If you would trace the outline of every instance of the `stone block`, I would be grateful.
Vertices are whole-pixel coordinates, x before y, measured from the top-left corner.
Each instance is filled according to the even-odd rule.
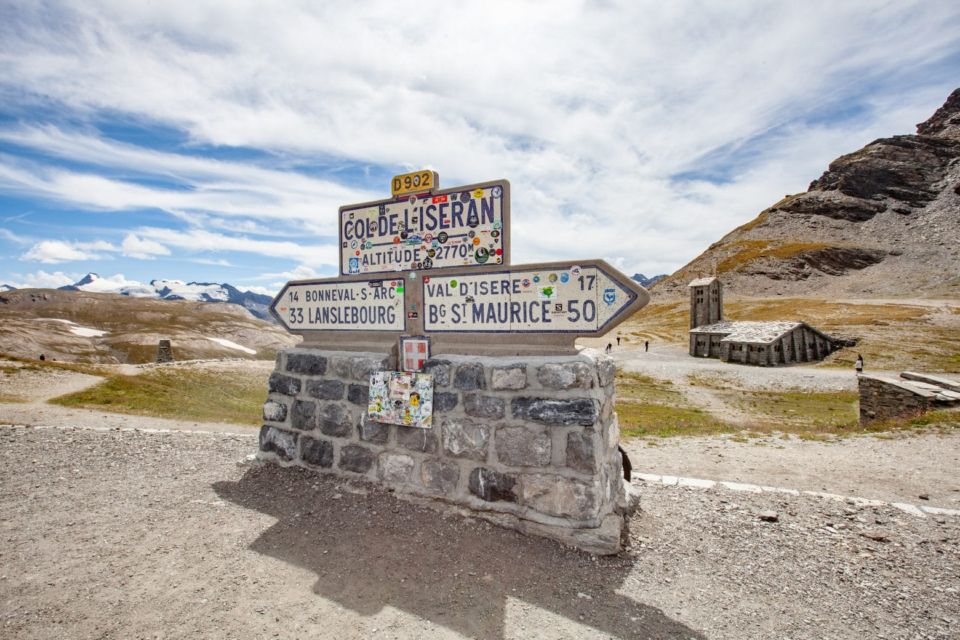
[[[488,502],[517,502],[517,496],[515,491],[516,481],[515,477],[482,467],[472,469],[468,479],[468,488],[472,494]]]
[[[546,388],[562,390],[573,388],[590,388],[593,384],[593,376],[592,367],[583,362],[569,362],[567,363],[548,363],[539,367],[537,373],[538,382]]]
[[[388,441],[389,435],[389,426],[385,424],[369,419],[365,411],[361,416],[358,426],[358,435],[360,440],[378,444],[384,444]]]
[[[543,428],[535,428],[523,426],[501,426],[496,429],[495,440],[495,447],[498,459],[501,464],[516,467],[539,467],[549,465],[552,455],[552,449],[550,437]]]
[[[486,424],[464,419],[448,419],[441,420],[441,426],[444,448],[452,456],[482,461],[486,460],[490,436],[490,427]]]
[[[344,383],[338,380],[308,380],[306,383],[305,394],[310,397],[322,400],[339,400],[343,398],[344,391],[345,387]]]
[[[292,373],[304,375],[319,376],[325,374],[327,367],[327,357],[315,353],[303,352],[291,350],[286,352],[286,371]]]
[[[292,406],[291,413],[291,427],[303,431],[311,431],[316,428],[316,424],[317,407],[315,402],[311,401],[307,401],[295,400]]]
[[[491,419],[499,419],[504,417],[505,409],[505,402],[501,398],[474,393],[468,393],[463,396],[465,414],[470,416]]]
[[[616,373],[616,366],[614,360],[608,356],[604,355],[599,355],[597,358],[597,365],[599,382],[602,387],[607,387],[613,384]]]
[[[350,384],[348,389],[347,396],[348,401],[352,404],[363,407],[365,410],[369,404],[369,385]]]
[[[410,482],[415,465],[414,459],[408,455],[388,452],[384,452],[379,455],[378,460],[378,476],[380,480],[386,483],[401,483],[405,484]]]
[[[484,369],[482,364],[478,362],[461,364],[457,367],[453,383],[455,388],[468,391],[486,389]]]
[[[350,412],[338,403],[327,403],[322,405],[318,413],[318,421],[320,429],[325,435],[337,437],[349,437],[352,432],[353,421]]]
[[[364,447],[357,445],[348,445],[341,448],[340,453],[339,468],[345,470],[363,474],[368,472],[373,466],[376,460],[376,456],[373,451]]]
[[[518,364],[505,367],[496,367],[492,369],[491,378],[491,385],[493,390],[518,390],[526,388],[528,383],[527,378],[527,370],[526,365]]]
[[[595,492],[591,485],[580,481],[549,474],[531,474],[522,476],[520,491],[520,503],[542,513],[553,516],[584,520],[596,516],[597,502]]]
[[[592,426],[596,421],[599,415],[599,409],[595,400],[588,398],[558,399],[544,398],[516,397],[511,402],[511,412],[514,418],[533,421],[553,426],[569,426],[573,425]]]
[[[328,358],[328,368],[332,375],[341,379],[351,379],[353,374],[353,360],[351,356],[332,356]]]
[[[435,413],[447,412],[453,410],[458,405],[459,397],[457,393],[445,392],[438,392],[434,394],[433,401],[433,412]]]
[[[274,453],[283,460],[288,461],[295,459],[297,451],[298,434],[282,430],[275,427],[264,425],[261,429],[259,435],[259,447],[261,451]]]
[[[430,358],[424,364],[423,373],[432,375],[435,387],[444,387],[449,386],[452,365],[450,361]]]
[[[460,469],[456,463],[434,459],[426,459],[421,463],[420,478],[424,487],[432,491],[448,495],[452,494],[456,489],[459,481]]]
[[[295,396],[301,391],[301,381],[297,378],[277,373],[273,373],[270,377],[268,383],[268,390],[272,393],[277,393],[288,396]]]
[[[263,417],[264,421],[282,422],[286,419],[288,409],[286,404],[270,400],[269,400],[263,404]]]
[[[437,437],[435,428],[425,429],[403,426],[398,426],[396,430],[396,441],[398,446],[411,450],[427,453],[435,453],[437,450]]]
[[[300,439],[301,452],[300,456],[302,461],[311,465],[324,468],[329,468],[332,466],[334,457],[334,449],[333,445],[330,441],[304,436]]]
[[[594,473],[596,470],[596,454],[593,441],[593,434],[588,432],[573,431],[567,434],[566,445],[566,466],[578,471],[585,473]]]
[[[368,382],[371,374],[376,372],[388,370],[390,367],[389,358],[380,356],[357,356],[352,359],[351,374],[353,379],[360,381]]]

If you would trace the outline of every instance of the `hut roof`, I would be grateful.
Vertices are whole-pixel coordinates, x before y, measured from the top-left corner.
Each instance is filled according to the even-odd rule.
[[[690,333],[701,334],[720,334],[725,336],[720,342],[739,342],[757,344],[771,344],[804,323],[795,321],[723,321],[717,323],[701,326],[691,330]]]

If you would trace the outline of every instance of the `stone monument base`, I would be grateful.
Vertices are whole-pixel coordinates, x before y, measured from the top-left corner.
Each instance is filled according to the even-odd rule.
[[[425,500],[526,533],[546,537],[595,554],[613,554],[622,550],[627,534],[627,520],[638,504],[623,476],[617,419],[614,410],[614,364],[610,358],[592,350],[575,355],[494,357],[442,355],[428,361],[424,369],[434,380],[434,413],[432,429],[380,424],[366,418],[369,374],[396,367],[389,354],[334,351],[300,347],[279,352],[263,410],[264,424],[260,433],[260,459],[379,483],[417,501]]]

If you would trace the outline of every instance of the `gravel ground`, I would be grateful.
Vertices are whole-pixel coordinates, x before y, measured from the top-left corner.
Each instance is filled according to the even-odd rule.
[[[960,509],[960,427],[950,431],[938,431],[886,433],[876,436],[855,436],[829,441],[813,441],[792,437],[765,437],[739,442],[728,436],[708,437],[681,437],[666,439],[633,439],[622,442],[637,472],[747,483],[811,491],[821,491],[890,502],[916,503],[951,509]]]
[[[642,485],[644,509],[632,520],[633,548],[617,558],[596,558],[483,523],[443,514],[396,499],[391,493],[297,470],[239,462],[255,449],[255,437],[241,434],[40,429],[0,427],[0,533],[4,542],[0,559],[0,622],[4,638],[360,638],[469,637],[492,638],[957,638],[960,630],[960,518],[913,517],[888,507],[863,507],[817,498]]]

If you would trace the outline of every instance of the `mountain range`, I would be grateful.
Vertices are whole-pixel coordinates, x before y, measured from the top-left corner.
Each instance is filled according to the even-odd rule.
[[[124,296],[174,300],[236,304],[245,308],[255,317],[273,322],[274,321],[268,310],[272,297],[248,291],[242,291],[226,283],[206,283],[156,279],[145,284],[120,278],[104,278],[95,273],[89,273],[76,282],[58,289],[66,291],[81,291],[91,293],[110,293]],[[14,291],[15,287],[0,284],[0,291]]]
[[[727,291],[740,295],[763,297],[778,295],[829,297],[955,297],[960,295],[960,89],[956,89],[930,118],[917,126],[916,134],[877,139],[852,153],[836,158],[806,192],[787,196],[707,248],[701,255],[655,286],[654,293],[659,296],[687,296],[686,284],[695,277],[719,275]]]
[[[631,278],[645,288],[649,288],[661,280],[667,277],[667,274],[662,274],[651,277],[648,277],[640,273],[635,273]]]

